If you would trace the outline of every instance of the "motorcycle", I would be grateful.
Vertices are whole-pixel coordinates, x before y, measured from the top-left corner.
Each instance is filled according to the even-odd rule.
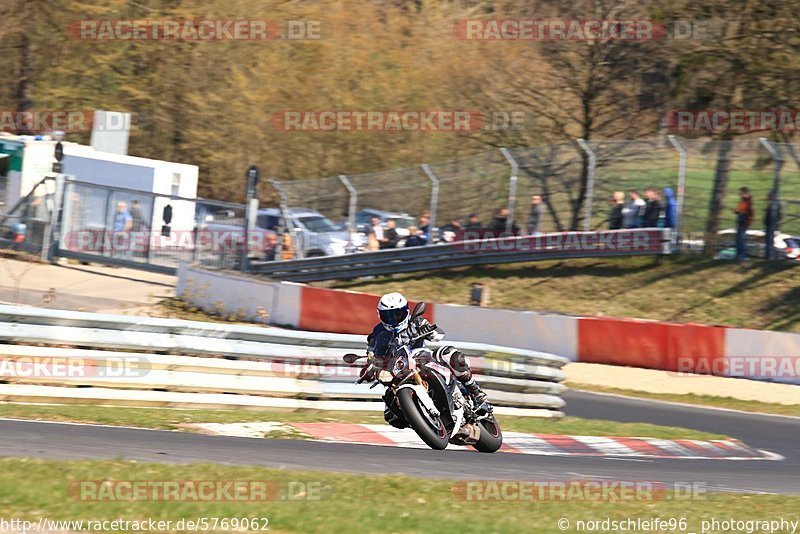
[[[411,348],[416,341],[425,337],[435,330],[435,324],[404,343],[395,338],[390,345],[388,359],[378,361],[369,355],[346,354],[342,359],[350,365],[365,357],[370,359],[357,383],[373,381],[372,388],[380,384],[387,388],[388,407],[399,417],[404,420],[431,449],[444,450],[449,443],[459,445],[470,445],[480,452],[495,453],[502,445],[502,432],[491,408],[487,411],[479,410],[463,386],[456,378],[447,364],[435,360],[433,351],[425,347]],[[419,302],[412,312],[412,320],[422,316],[425,311],[425,303]]]

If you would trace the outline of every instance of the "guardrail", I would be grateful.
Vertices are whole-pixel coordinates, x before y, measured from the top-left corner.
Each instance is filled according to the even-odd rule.
[[[550,259],[667,254],[671,251],[671,233],[669,229],[651,228],[592,232],[567,232],[476,240],[469,240],[450,243],[305,259],[259,263],[253,262],[252,271],[276,279],[299,282],[306,282],[412,272],[454,267],[534,261]]]
[[[354,384],[359,368],[345,365],[340,358],[345,352],[364,350],[366,336],[283,330],[254,326],[90,313],[0,305],[0,382],[0,399],[53,402],[101,402],[144,405],[281,407],[335,409],[382,409],[382,388]],[[448,342],[464,352],[494,404],[509,414],[561,417],[564,372],[560,368],[569,360],[547,353],[476,343]]]

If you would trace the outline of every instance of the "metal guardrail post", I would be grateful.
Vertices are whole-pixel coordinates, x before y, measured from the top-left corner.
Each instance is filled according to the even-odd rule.
[[[587,142],[584,139],[580,138],[576,141],[588,158],[587,179],[587,190],[585,202],[585,210],[584,231],[591,231],[591,223],[593,204],[594,187],[595,183],[596,155]]]
[[[431,182],[432,186],[430,211],[431,211],[428,234],[427,239],[428,243],[432,243],[435,237],[434,232],[436,221],[439,193],[440,182],[433,172],[428,164],[422,164],[421,167],[424,172]]]
[[[271,178],[269,182],[278,194],[279,200],[279,205],[283,220],[286,233],[289,235],[293,235],[293,225],[290,224],[291,220],[288,213],[289,208],[288,203],[288,195],[278,180]],[[278,249],[276,250],[275,260],[278,261],[282,259],[283,249],[283,241],[282,236],[278,235],[277,240]],[[295,254],[297,258],[302,258],[302,249],[295,243]]]
[[[357,207],[357,191],[356,189],[347,178],[346,175],[339,175],[338,178],[348,190],[349,194],[348,223],[348,252],[354,252],[353,236],[356,230],[355,221],[355,215]]]
[[[511,167],[508,204],[509,214],[506,224],[506,232],[510,234],[512,231],[514,221],[516,205],[516,196],[518,176],[518,169],[519,167],[516,161],[511,155],[507,148],[504,148],[499,149]]]
[[[685,188],[687,164],[687,152],[674,135],[669,135],[668,139],[679,155],[679,160],[677,194],[677,206],[674,233],[674,241],[677,247],[680,248],[681,242],[681,233],[684,209],[685,192]]]
[[[774,244],[774,235],[778,228],[778,222],[777,217],[780,207],[779,195],[780,175],[784,160],[782,154],[769,142],[767,138],[762,137],[759,140],[769,153],[774,162],[774,174],[772,191],[770,192],[771,200],[769,209],[771,224],[766,228],[765,259],[772,259],[775,257]]]

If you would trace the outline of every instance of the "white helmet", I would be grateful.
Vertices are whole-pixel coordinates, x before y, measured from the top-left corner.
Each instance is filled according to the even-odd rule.
[[[410,321],[410,317],[407,299],[401,293],[389,293],[382,296],[377,307],[378,314],[381,322],[386,329],[395,333],[398,333],[406,329]]]

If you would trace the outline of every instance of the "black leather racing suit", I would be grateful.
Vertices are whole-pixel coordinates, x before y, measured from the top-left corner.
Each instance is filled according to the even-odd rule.
[[[401,343],[405,343],[432,326],[425,318],[420,317],[410,321],[409,326],[404,330],[396,334],[386,329],[382,323],[377,324],[367,339],[368,343],[368,352],[377,359],[385,361],[391,356],[388,352],[389,346],[395,336],[399,337]],[[486,396],[475,381],[464,354],[451,346],[443,346],[436,349],[433,353],[434,360],[449,366],[455,377],[459,380],[478,403],[485,401]],[[392,409],[394,402],[394,393],[391,389],[387,389],[383,397],[386,405],[384,413],[385,420],[391,425],[400,428],[404,428],[408,425],[401,413]],[[409,346],[413,349],[425,347],[425,340],[440,341],[444,336],[444,331],[437,326],[430,334],[415,341]]]

